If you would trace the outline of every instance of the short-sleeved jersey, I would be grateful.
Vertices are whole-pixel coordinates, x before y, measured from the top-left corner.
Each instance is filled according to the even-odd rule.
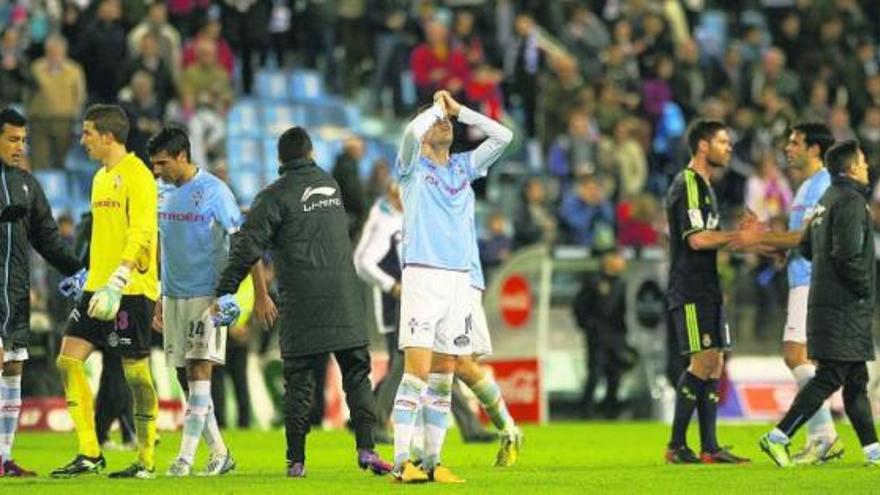
[[[717,265],[717,250],[694,250],[686,239],[691,235],[706,230],[719,230],[718,201],[712,188],[701,176],[689,168],[685,168],[675,178],[667,194],[666,201],[671,261],[667,297],[669,308],[673,309],[688,303],[704,302],[720,304],[722,300]]]
[[[179,186],[159,181],[159,223],[161,246],[161,282],[164,295],[177,298],[189,298],[213,295],[220,274],[225,266],[228,256],[230,235],[237,231],[243,222],[241,212],[229,187],[216,177],[203,170],[199,170],[189,181]]]
[[[157,185],[152,173],[135,154],[129,153],[117,164],[111,168],[101,167],[95,174],[92,187],[91,204],[93,219],[90,248],[90,265],[85,291],[96,291],[106,284],[113,273],[124,260],[134,263],[130,281],[123,291],[124,295],[142,295],[154,300],[158,299],[159,291],[156,254],[158,240],[157,211]]]
[[[820,199],[831,184],[830,173],[823,167],[803,182],[797,192],[791,207],[788,226],[790,231],[797,231],[805,228],[809,220],[813,215]],[[788,278],[790,287],[809,286],[811,277],[811,263],[803,257],[799,249],[791,249],[788,265]]]

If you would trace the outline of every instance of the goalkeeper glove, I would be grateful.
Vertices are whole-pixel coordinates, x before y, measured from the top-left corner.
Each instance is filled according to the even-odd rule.
[[[111,276],[106,285],[94,293],[89,303],[88,312],[89,316],[98,320],[106,321],[110,321],[114,320],[119,309],[122,295],[122,291],[129,281],[131,274],[131,269],[125,266],[119,266]]]
[[[65,278],[59,283],[58,290],[63,296],[74,300],[78,300],[82,297],[83,290],[88,274],[87,269],[81,269],[73,275]]]
[[[235,297],[233,294],[227,294],[216,300],[217,312],[212,315],[214,325],[218,327],[223,326],[229,326],[237,320],[241,312],[241,310]]]

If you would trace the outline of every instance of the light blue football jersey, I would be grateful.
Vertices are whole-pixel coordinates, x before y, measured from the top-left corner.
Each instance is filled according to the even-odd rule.
[[[806,227],[806,221],[811,218],[818,203],[831,183],[830,173],[823,167],[802,183],[797,192],[790,210],[788,227],[790,231],[800,230]],[[798,249],[793,249],[790,255],[788,266],[789,287],[809,286],[811,277],[811,262],[803,257]]]
[[[158,208],[161,249],[161,279],[163,295],[178,298],[189,298],[213,295],[219,276],[227,261],[230,235],[238,230],[242,223],[242,216],[238,205],[229,187],[216,177],[200,169],[192,179],[179,187],[160,180]]]
[[[416,264],[437,268],[466,271],[471,269],[474,240],[474,193],[469,183],[478,176],[471,164],[471,153],[452,154],[446,166],[438,166],[425,157],[420,156],[408,167],[401,169],[400,179],[404,209],[404,221],[402,251],[404,265]]]
[[[404,265],[420,265],[451,270],[472,271],[476,239],[474,221],[474,193],[470,185],[472,181],[485,175],[489,167],[496,162],[513,138],[512,132],[500,124],[465,107],[460,107],[458,122],[478,127],[488,138],[471,152],[451,154],[447,165],[440,166],[420,154],[421,139],[434,123],[444,115],[436,104],[415,118],[407,127],[396,164],[396,172],[401,186],[404,214],[402,253]]]

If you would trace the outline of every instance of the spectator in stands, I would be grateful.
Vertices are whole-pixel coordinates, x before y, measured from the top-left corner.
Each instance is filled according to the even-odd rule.
[[[339,63],[336,51],[337,47],[337,29],[339,0],[306,0],[300,3],[303,9],[300,23],[304,27],[298,30],[300,41],[298,46],[305,56],[305,62],[308,67],[318,69],[324,76],[325,85],[333,92],[341,91]]]
[[[510,259],[512,252],[512,238],[508,232],[507,222],[503,213],[499,211],[494,211],[489,216],[487,220],[485,233],[478,241],[480,260],[488,281],[496,269],[505,262]]]
[[[460,10],[455,13],[453,24],[453,31],[451,44],[453,48],[462,51],[470,67],[477,67],[483,64],[490,63],[489,49],[481,36],[476,31],[476,18],[473,12],[469,10]]]
[[[651,194],[643,193],[618,203],[617,210],[617,239],[619,247],[631,247],[638,248],[658,245],[660,238],[660,225],[664,219],[664,214],[657,198]]]
[[[732,46],[727,48],[719,64],[710,65],[707,76],[710,93],[718,94],[721,93],[728,93],[732,95],[733,99],[740,101],[747,101],[746,95],[748,82],[744,73],[745,64],[742,55],[738,49]]]
[[[546,54],[561,55],[568,55],[559,43],[554,40],[537,24],[532,16],[524,12],[520,12],[516,17],[514,27],[516,38],[514,43],[510,45],[506,54],[504,67],[509,86],[510,98],[515,95],[524,114],[524,128],[526,136],[531,138],[536,136],[539,84],[539,77]]]
[[[616,85],[610,82],[604,82],[596,85],[597,103],[595,114],[598,125],[601,132],[606,135],[612,133],[616,123],[626,117],[629,113],[626,104],[637,104],[638,96],[633,100],[628,99],[628,95],[620,91]]]
[[[758,118],[759,131],[758,138],[763,146],[767,148],[778,148],[786,138],[789,127],[797,118],[791,101],[781,96],[775,86],[769,85],[764,87],[761,97],[761,113]]]
[[[654,10],[649,10],[640,18],[639,32],[640,36],[634,42],[636,53],[646,58],[662,54],[671,55],[674,51],[674,45],[672,37],[667,25],[666,21],[660,13]]]
[[[648,163],[646,151],[640,141],[641,122],[632,116],[618,121],[614,126],[613,134],[609,136],[603,136],[599,142],[597,158],[600,170],[614,178],[617,185],[616,192],[617,198],[621,200],[629,199],[641,193],[645,190],[648,174]]]
[[[125,101],[121,105],[125,111],[131,124],[126,145],[128,150],[136,154],[145,163],[149,163],[149,157],[146,151],[146,146],[148,139],[162,128],[164,115],[164,108],[159,102],[154,87],[152,76],[144,71],[138,71],[133,75],[128,89],[131,93],[129,101]]]
[[[541,177],[530,177],[522,187],[521,198],[514,219],[514,228],[513,249],[518,249],[525,246],[540,243],[549,245],[555,242],[557,231],[557,220],[547,206],[545,185]]]
[[[399,116],[403,114],[404,110],[401,75],[407,67],[407,60],[409,41],[408,26],[410,22],[408,11],[410,4],[410,0],[369,0],[368,7],[368,15],[370,19],[374,38],[374,47],[375,67],[372,86],[375,108],[384,108],[383,94],[385,89],[390,87],[392,94],[392,109],[395,115]]]
[[[191,114],[199,103],[204,103],[219,112],[224,112],[231,102],[233,97],[231,84],[224,70],[217,61],[216,45],[207,39],[200,39],[196,47],[197,62],[183,71],[180,86],[181,101],[184,114]]]
[[[164,108],[176,92],[175,90],[174,75],[171,69],[160,55],[159,48],[159,40],[153,32],[147,32],[141,37],[137,50],[132,52],[132,57],[127,62],[123,71],[123,80],[129,82],[131,81],[136,72],[147,72],[152,78],[158,104]]]
[[[830,117],[831,108],[829,103],[829,84],[824,80],[816,79],[810,87],[807,106],[801,112],[800,119],[807,121],[827,122]]]
[[[268,28],[270,48],[271,53],[275,58],[276,65],[280,68],[285,66],[285,57],[291,49],[292,39],[292,29],[293,11],[291,2],[283,0],[272,0],[272,5]],[[268,51],[261,54],[261,65],[265,65],[266,59],[270,54]]]
[[[646,59],[647,70],[642,81],[641,88],[642,102],[644,113],[650,122],[656,125],[663,113],[667,103],[673,100],[671,80],[674,75],[675,66],[671,57],[662,53]]]
[[[123,84],[120,78],[120,65],[126,58],[126,52],[125,31],[120,21],[121,15],[120,0],[99,0],[96,13],[96,19],[86,26],[81,40],[74,53],[85,70],[89,100],[90,103],[116,103],[117,95]]]
[[[780,23],[779,33],[775,38],[775,43],[783,52],[787,60],[791,61],[796,65],[791,68],[800,72],[801,66],[798,55],[804,52],[804,47],[807,42],[807,37],[803,30],[802,21],[800,16],[797,11],[790,11],[784,15]]]
[[[436,91],[444,89],[450,91],[455,98],[461,98],[463,90],[471,77],[471,70],[464,52],[452,45],[449,35],[449,30],[444,21],[438,18],[430,18],[425,27],[425,42],[416,46],[411,55],[410,64],[417,91],[417,97],[419,101],[430,101]]]
[[[880,164],[880,107],[873,106],[867,108],[864,114],[864,118],[858,129],[858,136],[862,149],[866,156],[866,161],[873,166]]]
[[[611,43],[611,37],[608,29],[597,15],[586,5],[578,3],[570,7],[570,13],[561,40],[565,45],[568,51],[572,53],[573,58],[578,61],[581,75],[585,80],[595,80],[602,75],[602,55]]]
[[[572,109],[567,118],[568,128],[566,133],[558,137],[550,147],[547,160],[548,170],[552,176],[559,178],[563,189],[567,188],[569,181],[573,177],[597,173],[597,148],[600,136],[598,125],[584,107]]]
[[[764,222],[783,215],[787,212],[793,197],[791,189],[786,178],[780,171],[774,153],[768,152],[763,156],[753,174],[748,178],[746,186],[745,206],[755,214],[760,221]]]
[[[27,106],[31,124],[32,165],[34,169],[49,168],[63,168],[64,158],[71,146],[74,121],[78,118],[86,97],[86,83],[83,71],[79,64],[67,58],[67,44],[63,37],[54,34],[48,38],[45,44],[45,57],[37,60],[31,65],[31,71],[37,87]]]
[[[547,149],[565,130],[564,126],[573,106],[584,103],[586,86],[578,68],[577,62],[574,58],[559,56],[550,58],[549,63],[555,73],[553,77],[548,78],[541,91],[542,96],[540,107],[540,129],[542,144]]]
[[[25,92],[33,86],[33,81],[29,68],[29,62],[22,49],[20,41],[20,30],[12,25],[0,30],[0,109],[12,104],[24,102]]]
[[[676,51],[676,65],[671,82],[674,99],[681,106],[687,122],[696,116],[706,97],[709,90],[706,72],[700,65],[700,54],[699,47],[695,40],[687,40],[679,45]]]
[[[606,242],[608,237],[613,235],[615,215],[613,207],[606,197],[605,187],[599,177],[592,175],[583,175],[577,181],[564,196],[560,208],[559,215],[567,234],[567,239],[570,243],[589,248],[599,241]]]
[[[857,121],[861,119],[868,100],[866,85],[868,78],[880,74],[880,60],[877,55],[874,40],[863,38],[857,42],[855,49],[855,57],[847,57],[843,73],[843,79],[850,98],[850,108]]]
[[[500,121],[504,115],[503,96],[501,88],[501,84],[503,77],[503,73],[499,70],[487,64],[482,64],[474,68],[473,76],[465,86],[465,97],[471,106],[481,113],[495,120]]]
[[[229,44],[222,36],[222,25],[216,17],[209,17],[205,23],[197,32],[193,37],[188,39],[183,48],[183,68],[185,69],[197,63],[197,46],[201,43],[208,42],[214,45],[218,62],[227,74],[229,80],[233,78],[235,58],[234,54]]]
[[[342,153],[338,155],[332,170],[332,176],[339,185],[344,208],[349,220],[349,237],[354,243],[359,236],[370,206],[367,202],[365,189],[360,177],[360,163],[364,156],[365,150],[365,144],[359,136],[350,136],[344,143]]]
[[[268,25],[271,3],[265,0],[256,1],[222,0],[220,3],[223,32],[238,56],[238,61],[241,65],[242,83],[244,94],[251,94],[253,75],[254,56],[265,50],[268,45]]]
[[[129,53],[138,53],[142,45],[142,39],[149,33],[156,37],[159,47],[159,54],[166,67],[171,69],[176,74],[181,64],[181,37],[177,29],[168,22],[168,12],[166,4],[160,1],[155,1],[149,5],[146,18],[129,33],[127,39]]]
[[[829,120],[829,126],[836,141],[845,141],[856,138],[855,133],[851,126],[850,114],[846,107],[841,105],[832,108]]]
[[[338,19],[335,27],[339,33],[339,42],[342,47],[343,56],[340,62],[341,68],[338,79],[342,84],[340,91],[348,97],[353,97],[360,88],[368,69],[372,67],[371,54],[371,36],[366,9],[367,0],[339,0],[339,6],[336,12]],[[275,3],[285,3],[285,0],[275,0]]]
[[[786,99],[793,104],[797,104],[803,101],[800,93],[801,89],[799,80],[796,74],[786,68],[786,60],[784,52],[776,47],[772,47],[764,54],[761,66],[757,66],[752,70],[750,87],[751,101],[761,102],[765,88],[772,87],[780,98]]]
[[[209,7],[211,7],[211,0],[167,0],[168,9],[168,13],[170,21],[184,38],[194,35],[197,32],[204,17],[209,14]]]
[[[624,19],[617,22],[614,27],[613,43],[604,54],[604,78],[613,83],[623,91],[637,91],[640,72],[637,56],[638,51],[632,39],[632,25]]]
[[[187,121],[187,132],[190,137],[191,151],[193,162],[209,168],[216,168],[218,160],[224,155],[224,150],[226,134],[226,122],[219,110],[214,105],[206,96],[198,105]]]

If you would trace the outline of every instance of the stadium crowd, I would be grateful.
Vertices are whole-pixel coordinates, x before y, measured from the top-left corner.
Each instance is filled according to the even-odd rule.
[[[666,229],[661,202],[672,176],[686,163],[685,123],[698,115],[722,120],[732,128],[735,143],[732,165],[715,181],[723,219],[732,223],[745,207],[780,229],[800,177],[785,165],[783,150],[790,126],[803,119],[828,122],[837,139],[858,137],[872,164],[880,159],[880,3],[869,0],[574,0],[549,2],[533,0],[174,0],[150,2],[145,0],[0,0],[0,108],[12,104],[27,113],[30,127],[29,169],[64,170],[76,144],[83,110],[91,103],[121,103],[133,124],[127,147],[146,160],[146,139],[168,121],[185,124],[193,142],[194,162],[228,179],[225,134],[230,110],[237,100],[255,93],[255,76],[262,68],[318,68],[328,89],[387,122],[400,122],[441,88],[485,114],[516,127],[520,148],[506,158],[520,164],[513,187],[522,193],[513,212],[490,203],[482,229],[481,257],[488,274],[519,248],[537,243],[580,245],[600,252],[611,247],[662,247]],[[752,256],[722,257],[722,282],[737,311],[735,328],[741,341],[770,342],[781,327],[786,286],[784,265]],[[354,235],[388,178],[387,165],[376,165],[364,181],[355,164],[364,157],[364,141],[353,135],[336,159],[334,175],[342,187]],[[33,307],[41,311],[45,327],[60,333],[69,308],[54,290],[59,276],[39,263],[33,273]],[[72,244],[79,219],[59,211],[63,236]],[[874,189],[873,217],[880,241],[880,189]],[[58,385],[39,383],[24,388],[32,393],[59,391]],[[773,318],[756,318],[755,301]],[[46,337],[47,355],[53,355],[53,338]]]

